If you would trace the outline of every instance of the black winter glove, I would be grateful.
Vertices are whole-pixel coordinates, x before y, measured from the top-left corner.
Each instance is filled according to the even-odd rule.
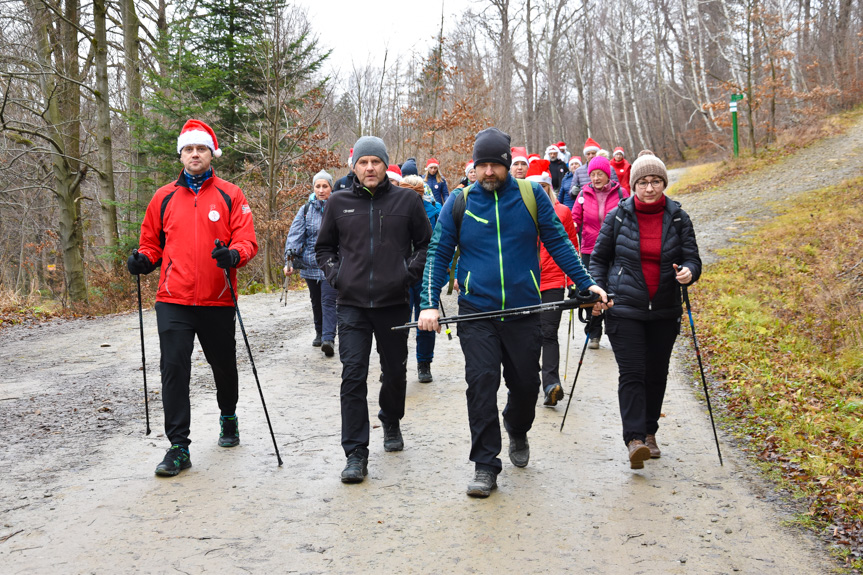
[[[212,258],[216,260],[217,266],[223,269],[228,269],[236,266],[240,260],[239,251],[230,249],[226,246],[222,245],[221,246],[214,248],[211,254]]]
[[[132,275],[149,274],[156,268],[145,255],[135,250],[129,257],[127,261],[127,268]]]
[[[576,285],[573,285],[568,287],[568,291],[567,295],[568,299],[575,299],[577,296],[578,292],[575,286]]]

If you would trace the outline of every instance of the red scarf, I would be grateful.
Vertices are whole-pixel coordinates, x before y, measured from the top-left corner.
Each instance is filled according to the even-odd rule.
[[[648,289],[651,301],[658,289],[660,278],[661,246],[663,219],[666,202],[664,193],[657,202],[647,204],[640,201],[636,195],[634,200],[639,229],[640,241],[640,250],[642,270]]]

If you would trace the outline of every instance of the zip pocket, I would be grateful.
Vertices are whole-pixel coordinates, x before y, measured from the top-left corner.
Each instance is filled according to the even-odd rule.
[[[534,274],[532,270],[530,270],[530,273],[534,284],[538,294],[541,299],[541,293],[540,288],[536,280],[535,274]]]
[[[468,210],[467,211],[466,209],[465,214],[470,216],[480,223],[487,224],[489,223],[487,219],[484,219],[477,216]]]
[[[165,273],[165,282],[164,280],[163,286],[165,289],[168,295],[172,295],[168,286],[168,283],[173,264],[173,261],[171,261],[166,268]]]

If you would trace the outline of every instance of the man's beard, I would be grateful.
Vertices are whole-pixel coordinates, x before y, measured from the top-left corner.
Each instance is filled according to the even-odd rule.
[[[505,181],[505,178],[498,180],[496,176],[492,175],[494,176],[487,177],[482,180],[477,180],[481,187],[487,191],[492,192],[499,190]]]

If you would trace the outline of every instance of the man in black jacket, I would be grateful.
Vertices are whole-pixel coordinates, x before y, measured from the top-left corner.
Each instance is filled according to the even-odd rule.
[[[383,375],[379,399],[385,451],[399,451],[404,449],[399,420],[404,416],[408,330],[392,331],[391,327],[409,322],[409,289],[421,276],[431,235],[431,228],[420,196],[413,191],[393,185],[386,175],[389,158],[384,142],[380,138],[365,136],[357,141],[353,149],[353,177],[350,187],[332,194],[324,214],[315,249],[317,261],[331,286],[338,291],[338,323],[340,359],[343,365],[341,391],[342,445],[348,460],[340,479],[346,483],[360,483],[367,474],[369,435],[369,418],[367,398],[367,377],[373,334],[377,344]]]

